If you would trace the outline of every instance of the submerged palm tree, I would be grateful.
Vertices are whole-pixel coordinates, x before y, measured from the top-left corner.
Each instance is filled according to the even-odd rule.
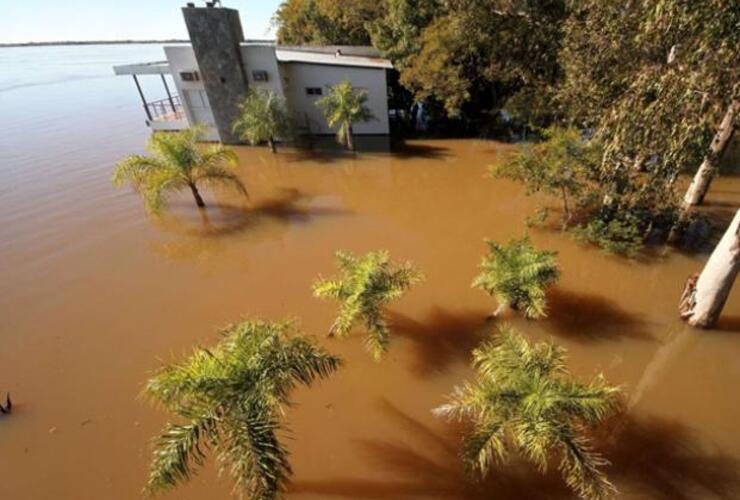
[[[366,346],[376,360],[380,359],[387,350],[390,342],[390,332],[383,314],[383,307],[391,301],[401,297],[410,286],[422,279],[422,274],[409,263],[400,264],[392,263],[387,251],[371,252],[364,256],[359,257],[340,251],[336,253],[340,277],[332,279],[320,279],[312,286],[315,297],[337,299],[341,304],[339,313],[329,332],[329,336],[346,336],[357,322],[363,321],[367,330]]]
[[[205,204],[198,189],[198,185],[221,185],[233,188],[246,196],[246,189],[233,170],[238,164],[238,159],[233,151],[220,145],[199,148],[197,142],[202,136],[203,130],[197,126],[183,131],[168,133],[154,133],[150,139],[148,147],[154,156],[131,156],[120,162],[114,170],[113,181],[116,186],[120,186],[125,182],[131,183],[143,196],[146,209],[151,213],[157,213],[167,206],[167,197],[170,192],[190,189],[198,207],[203,208]]]
[[[267,142],[272,152],[276,152],[275,140],[279,137],[285,139],[291,134],[290,118],[284,100],[273,92],[260,89],[251,89],[240,105],[239,114],[233,125],[233,130],[240,134],[241,138],[253,145]]]
[[[327,378],[340,366],[341,360],[325,351],[300,334],[292,322],[267,323],[260,321],[246,321],[228,326],[223,332],[224,338],[214,349],[197,348],[189,359],[163,368],[147,383],[143,395],[176,415],[181,422],[167,424],[156,442],[146,491],[153,494],[169,489],[190,478],[203,463],[209,450],[215,451],[222,470],[227,472],[235,482],[235,492],[246,493],[253,500],[273,500],[278,498],[291,472],[286,451],[278,439],[284,407],[293,388],[298,385],[310,386],[313,380]]]
[[[480,288],[496,298],[499,304],[498,309],[492,315],[496,316],[508,306],[516,310],[523,309],[527,318],[536,318],[546,316],[546,289],[558,280],[559,272],[555,258],[556,252],[540,251],[533,247],[527,235],[518,240],[511,240],[506,246],[487,240],[490,253],[483,257],[480,267],[482,272],[474,279],[472,285]]]
[[[478,375],[476,381],[455,389],[449,403],[434,410],[435,414],[449,418],[458,418],[472,423],[473,428],[465,440],[464,453],[466,463],[472,470],[485,475],[495,462],[505,462],[512,447],[531,461],[544,473],[553,454],[558,453],[560,457],[559,468],[567,484],[582,498],[592,500],[610,497],[616,491],[601,469],[609,463],[593,449],[585,431],[588,426],[595,426],[620,406],[619,389],[609,385],[600,374],[588,384],[578,383],[570,376],[565,364],[565,348],[543,342],[532,345],[509,327],[501,327],[497,340],[484,343],[473,352],[474,366]]]
[[[353,123],[370,121],[375,117],[366,105],[368,97],[366,91],[353,88],[347,79],[330,88],[329,94],[316,102],[316,105],[322,109],[330,127],[338,126],[337,139],[340,143],[345,144],[349,150],[354,150],[353,131]]]

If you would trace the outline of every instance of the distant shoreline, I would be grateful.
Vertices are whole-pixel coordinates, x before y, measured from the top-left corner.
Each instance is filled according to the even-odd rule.
[[[189,40],[185,39],[164,39],[162,40],[107,40],[85,41],[62,41],[40,42],[1,43],[0,44],[0,48],[25,47],[61,46],[97,45],[116,45],[139,44],[183,43],[189,43]]]

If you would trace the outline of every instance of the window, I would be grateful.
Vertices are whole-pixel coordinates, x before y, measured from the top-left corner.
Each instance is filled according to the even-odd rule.
[[[198,81],[200,80],[199,75],[197,71],[183,71],[185,72],[180,72],[180,76],[182,81],[192,82],[193,81]]]
[[[259,82],[267,82],[269,78],[268,75],[267,71],[261,70],[254,70],[256,71],[252,71],[252,77],[254,81]]]
[[[306,95],[313,96],[320,96],[323,94],[322,89],[321,87],[306,87]]]

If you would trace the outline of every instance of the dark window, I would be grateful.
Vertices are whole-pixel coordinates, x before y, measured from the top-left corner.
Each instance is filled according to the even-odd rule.
[[[183,81],[198,81],[199,79],[199,75],[197,71],[186,71],[180,73],[180,76]]]
[[[319,96],[323,94],[322,89],[321,87],[306,87],[306,94],[310,96]]]
[[[254,70],[256,71],[252,71],[252,77],[254,81],[261,82],[265,82],[269,80],[268,74],[267,71],[261,70]]]

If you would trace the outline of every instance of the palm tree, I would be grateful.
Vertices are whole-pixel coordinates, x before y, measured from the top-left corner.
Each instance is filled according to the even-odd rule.
[[[285,100],[277,95],[272,90],[267,91],[262,89],[251,89],[240,105],[239,114],[233,125],[233,130],[240,134],[241,138],[251,144],[256,145],[263,142],[267,142],[272,152],[276,152],[275,138],[279,137],[286,139],[291,133],[290,117],[285,104]]]
[[[585,430],[587,426],[595,426],[620,407],[619,389],[608,385],[601,374],[587,384],[578,383],[570,376],[565,364],[566,349],[546,342],[531,345],[510,327],[501,327],[497,339],[484,343],[473,352],[474,366],[477,372],[477,380],[455,389],[448,403],[434,410],[436,415],[448,418],[457,418],[472,423],[472,430],[465,440],[464,455],[466,463],[473,471],[486,475],[494,462],[505,463],[512,448],[532,462],[544,473],[553,454],[560,453],[559,469],[569,487],[582,498],[591,500],[610,497],[617,491],[600,469],[609,462],[593,449]]]
[[[498,301],[500,307],[491,315],[496,316],[507,307],[517,310],[523,309],[527,318],[546,317],[546,289],[557,280],[560,274],[555,260],[556,252],[540,251],[533,247],[527,235],[518,240],[512,240],[505,246],[492,241],[486,240],[490,253],[483,257],[480,267],[481,273],[474,279],[472,286],[481,288]]]
[[[391,301],[401,297],[410,286],[422,279],[422,274],[409,263],[399,264],[391,262],[387,251],[371,252],[360,258],[346,252],[338,251],[336,255],[339,269],[339,277],[331,279],[320,279],[313,285],[313,292],[315,297],[337,299],[341,304],[339,313],[329,331],[329,336],[346,336],[356,323],[363,321],[367,330],[366,346],[377,362],[387,350],[390,342],[390,332],[383,313],[383,307]]]
[[[346,145],[348,149],[354,150],[353,133],[353,123],[369,121],[376,118],[366,105],[368,97],[366,91],[354,89],[348,79],[343,81],[331,87],[328,95],[316,101],[316,105],[322,109],[330,127],[338,126],[337,135],[337,140],[341,143]]]
[[[204,462],[208,450],[216,451],[221,470],[229,473],[235,483],[234,492],[247,493],[251,500],[273,500],[279,498],[291,472],[287,452],[277,437],[291,390],[298,385],[310,386],[314,380],[327,378],[342,364],[340,359],[328,353],[300,334],[292,322],[244,321],[224,328],[222,341],[212,349],[198,348],[186,361],[164,367],[146,385],[143,395],[176,415],[180,423],[168,423],[157,438],[146,491],[153,494],[167,490],[191,478]]]
[[[118,188],[125,182],[131,183],[143,196],[146,210],[151,213],[158,213],[167,206],[167,197],[170,192],[190,189],[198,207],[203,208],[205,204],[198,190],[199,184],[230,186],[246,196],[246,189],[233,170],[238,164],[238,159],[233,151],[220,145],[199,148],[197,142],[202,136],[202,128],[194,127],[182,131],[170,133],[154,133],[149,141],[148,149],[154,156],[131,156],[118,163],[113,174],[113,182]]]

